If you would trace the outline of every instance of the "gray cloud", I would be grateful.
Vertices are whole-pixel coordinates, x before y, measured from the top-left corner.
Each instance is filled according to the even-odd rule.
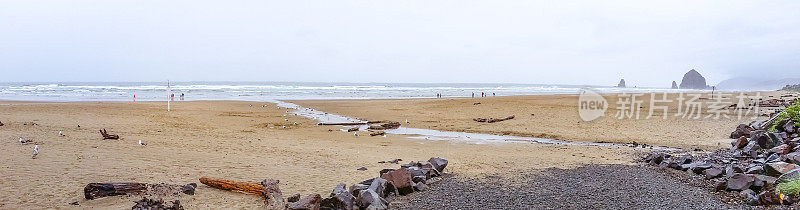
[[[647,86],[668,86],[689,69],[696,68],[713,83],[732,77],[783,72],[782,77],[800,77],[800,3],[793,1],[594,1],[572,2],[530,1],[133,1],[50,1],[46,2],[14,1],[0,2],[0,68],[4,72],[0,81],[146,81],[167,80],[303,81],[376,82],[502,82],[613,85],[623,76],[630,85]]]

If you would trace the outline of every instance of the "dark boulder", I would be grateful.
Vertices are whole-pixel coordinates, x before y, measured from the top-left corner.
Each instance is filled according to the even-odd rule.
[[[750,142],[756,142],[760,147],[761,148],[766,149],[770,149],[777,145],[778,141],[776,141],[769,137],[769,135],[764,131],[757,131],[752,133],[750,138]]]
[[[779,196],[773,191],[769,190],[771,191],[764,191],[760,193],[758,197],[761,205],[776,205],[781,204]]]
[[[739,173],[737,173],[730,177],[727,181],[727,189],[730,190],[741,191],[750,188],[750,187],[754,181],[754,177]]]
[[[181,189],[181,191],[185,194],[190,195],[194,195],[197,184],[195,183],[189,183],[191,184],[184,185]]]
[[[733,141],[732,142],[732,148],[735,149],[741,149],[745,147],[748,143],[748,139],[746,137],[742,136],[737,139]]]
[[[692,159],[693,157],[691,155],[687,154],[688,155],[685,155],[678,159],[678,163],[682,165],[687,164],[688,164],[692,163]]]
[[[654,165],[660,165],[664,159],[671,157],[669,156],[671,155],[664,153],[659,152],[657,153],[653,153],[649,155],[649,156],[645,158],[645,162],[647,162]]]
[[[428,187],[425,183],[421,182],[417,182],[419,183],[415,183],[414,186],[413,185],[415,191],[424,191],[428,189]]]
[[[345,190],[347,186],[343,183],[338,184],[332,192],[331,196],[322,200],[320,206],[321,209],[340,210],[352,210],[355,202],[355,198],[349,191]]]
[[[356,199],[355,204],[361,209],[368,209],[377,210],[388,209],[386,200],[382,198],[375,192],[371,190],[367,189],[368,190],[362,190],[359,195]]]
[[[749,174],[761,174],[763,171],[763,167],[761,166],[753,166],[749,168],[748,168],[746,172],[744,173]]]
[[[750,133],[754,130],[749,125],[743,124],[741,124],[731,133],[730,138],[732,139],[736,139],[742,137],[742,136],[750,138]]]
[[[445,159],[441,158],[431,158],[426,162],[429,162],[438,172],[443,173],[448,163],[449,162]]]
[[[784,156],[785,162],[787,162],[795,164],[800,164],[800,151],[797,151],[790,153]]]
[[[296,202],[300,200],[301,196],[300,194],[295,194],[287,198],[287,202],[293,203]]]
[[[759,199],[756,195],[754,191],[749,189],[746,189],[739,193],[744,197],[744,199],[747,204],[752,205],[759,205]]]
[[[682,79],[682,81],[680,85],[680,89],[705,89],[707,88],[706,79],[698,72],[694,69],[692,69],[684,75]]]
[[[301,199],[300,200],[289,205],[288,209],[291,210],[319,210],[321,205],[322,197],[318,194],[311,194]]]
[[[388,181],[397,189],[400,195],[406,195],[413,192],[413,184],[411,175],[408,169],[402,168],[397,170],[384,174],[380,177]]]
[[[735,165],[727,165],[725,169],[725,173],[727,178],[728,178],[731,176],[732,176],[737,173],[742,173],[746,172],[740,167]]]
[[[796,124],[792,121],[787,121],[782,127],[784,132],[791,133],[795,133],[797,131]]]
[[[704,176],[705,174],[706,179],[710,179],[718,177],[723,174],[723,171],[721,169],[714,167],[712,168],[710,168],[703,171]]]
[[[764,165],[764,171],[766,175],[777,177],[783,174],[787,173],[792,170],[800,168],[800,166],[794,164],[783,162],[774,162],[772,163],[768,163]]]
[[[329,196],[337,195],[335,194],[345,193],[345,192],[349,193],[346,187],[346,184],[344,183],[339,183],[332,191],[331,195]]]

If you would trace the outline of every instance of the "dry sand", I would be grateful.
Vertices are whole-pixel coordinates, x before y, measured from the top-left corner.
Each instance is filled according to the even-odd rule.
[[[702,107],[702,119],[686,119],[673,116],[678,110],[677,94],[671,94],[667,97],[674,103],[655,104],[669,107],[667,119],[662,119],[664,111],[654,109],[654,116],[647,120],[650,108],[650,94],[639,97],[643,100],[639,119],[615,119],[618,95],[614,94],[606,94],[609,105],[606,116],[586,123],[580,119],[577,111],[578,95],[542,95],[474,98],[408,99],[374,100],[309,100],[292,102],[303,106],[315,108],[322,111],[372,120],[410,121],[402,126],[452,131],[536,137],[574,141],[630,143],[635,142],[668,147],[711,149],[730,147],[729,133],[740,123],[748,123],[752,121],[750,116],[740,119],[732,114],[730,119],[704,118],[710,114],[707,106]],[[479,123],[472,120],[475,118],[503,118],[515,114],[515,119],[497,123]],[[778,97],[782,92],[761,92],[765,98]],[[706,95],[699,100],[706,104],[714,101]],[[657,99],[663,95],[656,94]],[[737,99],[729,98],[735,103]],[[751,96],[756,93],[746,93]]]
[[[89,200],[83,199],[83,187],[90,182],[134,182],[183,184],[197,181],[202,176],[219,177],[243,181],[259,181],[265,178],[279,179],[284,195],[317,193],[326,194],[339,182],[350,184],[377,176],[380,169],[400,167],[394,164],[379,164],[378,161],[400,158],[405,162],[443,156],[451,161],[446,172],[478,177],[488,174],[500,174],[510,170],[538,169],[551,167],[568,168],[591,163],[630,163],[630,156],[636,149],[623,147],[563,146],[516,143],[479,145],[438,141],[417,140],[395,135],[380,137],[358,136],[338,131],[339,127],[317,126],[310,120],[295,116],[282,117],[286,110],[272,104],[253,102],[173,102],[173,111],[167,112],[164,102],[72,102],[68,103],[0,102],[0,120],[7,125],[0,127],[0,209],[79,208],[99,208],[112,209],[131,208],[138,196],[120,196]],[[329,102],[313,102],[303,103],[344,114],[386,120],[412,120],[410,126],[476,132],[499,129],[532,134],[544,133],[564,137],[609,140],[617,138],[601,138],[607,135],[635,139],[663,131],[663,129],[639,131],[635,128],[613,128],[634,123],[601,126],[612,131],[598,132],[597,126],[578,126],[575,131],[558,126],[575,126],[574,110],[570,110],[569,96],[526,97],[470,99],[386,100],[349,102],[339,105]],[[201,184],[194,195],[178,197],[187,208],[261,208],[264,202],[259,197],[213,189]],[[469,118],[485,116],[503,116],[515,113],[519,119],[499,124],[474,124]],[[722,122],[698,128],[706,132],[701,137],[718,136],[734,122]],[[23,145],[16,141],[21,137],[32,140],[41,147],[37,159],[30,158],[34,144]],[[98,131],[103,128],[123,137],[119,140],[102,140]],[[699,134],[684,134],[685,130],[673,125],[674,130],[663,135],[691,137]],[[148,146],[137,145],[138,139],[146,142]],[[77,200],[81,206],[68,205]],[[368,171],[356,171],[364,165]],[[66,137],[59,136],[57,131],[63,131]],[[483,102],[475,107],[472,102]],[[592,135],[580,133],[594,131]]]

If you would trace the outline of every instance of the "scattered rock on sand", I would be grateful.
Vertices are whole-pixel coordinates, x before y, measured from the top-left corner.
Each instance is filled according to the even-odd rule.
[[[172,205],[170,206],[166,205],[164,201],[162,200],[157,200],[146,198],[141,199],[143,200],[135,201],[136,204],[132,207],[132,210],[182,210],[184,209],[181,205],[179,200],[171,201]]]
[[[287,198],[287,202],[293,203],[296,202],[300,200],[301,196],[300,194],[295,194]]]
[[[381,178],[385,179],[394,185],[394,186],[398,191],[400,195],[406,195],[413,192],[413,184],[410,173],[406,168],[402,168],[397,170],[383,174]]]
[[[444,170],[446,167],[448,163],[449,162],[445,159],[441,158],[431,158],[426,162],[429,162],[439,173],[444,172]]]
[[[291,210],[319,210],[321,205],[322,197],[318,194],[311,194],[301,199],[300,200],[289,205],[288,209]]]
[[[754,180],[754,178],[746,175],[744,174],[738,173],[736,174],[735,174],[727,180],[727,188],[728,190],[732,190],[741,191],[749,188],[752,184]]]
[[[375,192],[369,189],[365,190],[362,190],[359,195],[356,199],[356,205],[363,209],[380,210],[389,208],[387,206],[388,203]]]

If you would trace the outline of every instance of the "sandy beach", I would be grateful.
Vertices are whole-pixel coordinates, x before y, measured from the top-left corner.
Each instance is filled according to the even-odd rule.
[[[467,177],[481,177],[500,174],[513,170],[528,170],[550,168],[572,168],[587,164],[629,164],[633,153],[645,150],[621,147],[569,146],[513,143],[505,144],[471,144],[411,139],[403,136],[371,137],[338,131],[339,127],[317,126],[316,122],[290,114],[284,118],[287,110],[270,103],[225,101],[174,102],[168,113],[164,102],[22,102],[6,101],[0,103],[0,137],[4,142],[0,148],[1,176],[0,189],[0,209],[79,208],[102,208],[111,209],[130,208],[138,196],[118,196],[92,200],[83,199],[83,187],[92,182],[198,183],[201,176],[217,177],[243,181],[259,181],[266,178],[278,179],[284,195],[317,193],[326,194],[339,182],[350,184],[377,176],[380,169],[400,167],[394,164],[381,164],[377,162],[400,158],[405,162],[445,156],[450,162],[446,172]],[[200,184],[195,195],[164,199],[179,199],[188,209],[209,208],[261,208],[264,202],[258,197],[217,190]],[[425,100],[407,100],[406,110],[424,110],[443,102],[440,106],[468,102],[462,99]],[[340,112],[359,117],[368,117],[378,111],[373,104],[388,104],[389,101],[378,101],[343,103],[343,107],[365,104],[353,112]],[[428,125],[433,128],[441,129],[454,126],[442,119],[410,118],[411,126]],[[98,131],[104,128],[123,137],[119,140],[103,140]],[[39,144],[40,152],[36,159],[30,158],[34,144]],[[494,99],[481,99],[491,107],[491,102],[512,99],[499,97]],[[313,108],[332,109],[333,102],[326,102]],[[22,145],[17,140],[21,137],[35,142]],[[407,111],[407,116],[423,116],[419,111]],[[384,120],[395,120],[399,117],[372,116]],[[146,142],[147,146],[137,145],[138,139]],[[508,114],[498,109],[492,109],[498,114]],[[356,171],[361,167],[367,167],[367,171]],[[547,114],[537,110],[538,116]],[[79,206],[68,204],[77,201]],[[65,136],[58,136],[60,130]]]
[[[703,107],[700,119],[687,119],[674,116],[678,111],[678,94],[669,94],[668,98],[672,103],[657,104],[663,106],[668,106],[667,118],[663,119],[663,111],[654,109],[652,118],[647,119],[650,109],[650,96],[646,93],[641,99],[640,119],[615,119],[618,94],[604,94],[609,105],[606,116],[590,122],[583,122],[578,115],[578,95],[543,95],[495,97],[382,100],[314,100],[292,101],[303,106],[316,108],[322,111],[356,117],[367,120],[387,120],[403,122],[410,121],[403,126],[410,127],[452,131],[547,138],[571,141],[633,143],[692,149],[698,148],[707,150],[730,147],[730,128],[735,128],[738,124],[752,122],[751,115],[740,119],[734,115],[721,119],[705,118],[710,114],[709,109]],[[512,120],[495,123],[479,123],[472,120],[475,118],[503,118],[512,115],[516,117]],[[761,92],[765,98],[778,97],[782,92]],[[707,95],[699,99],[705,103],[711,102]],[[756,93],[746,93],[751,96]],[[660,92],[656,97],[661,97]]]

